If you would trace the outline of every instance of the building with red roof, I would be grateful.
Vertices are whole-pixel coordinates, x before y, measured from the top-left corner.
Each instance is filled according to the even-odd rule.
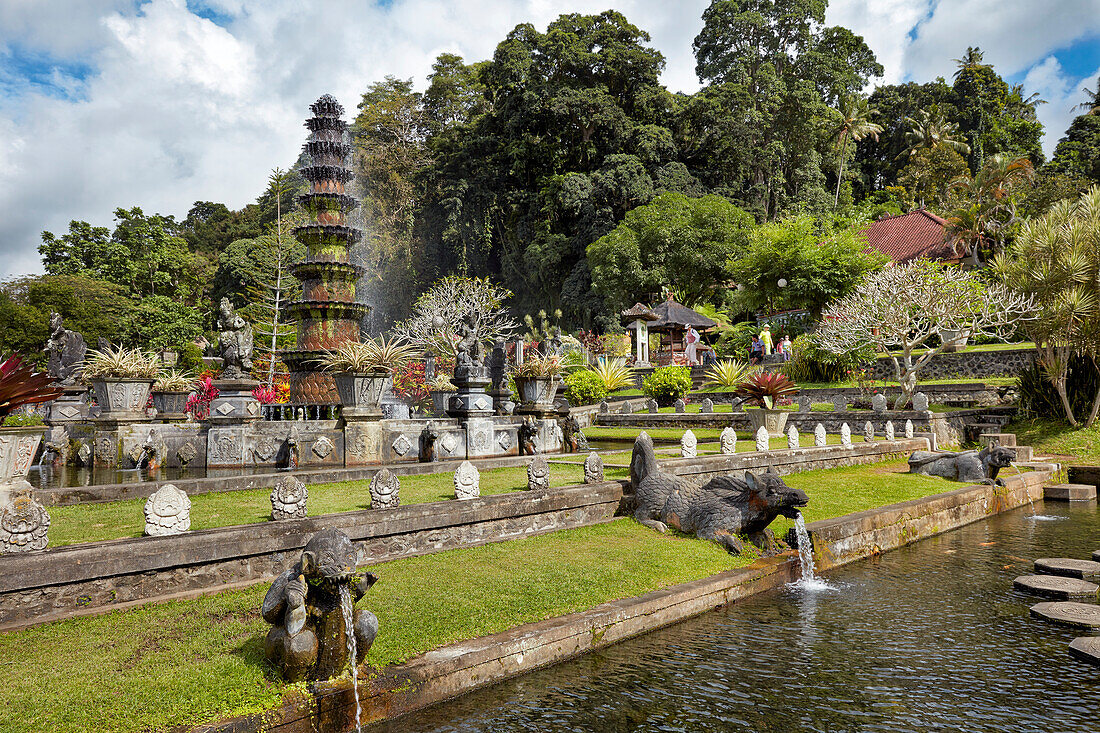
[[[960,257],[947,233],[948,221],[922,208],[905,214],[887,217],[874,222],[863,230],[869,246],[885,254],[894,262],[900,264],[919,258],[955,263],[960,262]]]

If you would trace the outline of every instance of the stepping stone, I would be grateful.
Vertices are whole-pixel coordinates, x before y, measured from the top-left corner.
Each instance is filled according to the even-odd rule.
[[[1050,500],[1069,501],[1095,501],[1097,497],[1097,487],[1085,484],[1071,484],[1070,483],[1053,485],[1044,487],[1044,499]]]
[[[1041,558],[1034,561],[1034,568],[1036,573],[1082,579],[1100,577],[1100,562],[1088,560],[1081,560],[1070,558]]]
[[[1095,561],[1100,562],[1100,550],[1095,550],[1097,551],[1093,551],[1092,556],[1093,561]]]
[[[1075,598],[1095,598],[1100,587],[1096,584],[1084,580],[1050,575],[1023,575],[1014,579],[1013,586],[1020,591],[1062,600],[1067,600]]]
[[[1030,608],[1031,615],[1058,624],[1087,628],[1095,628],[1100,627],[1100,605],[1068,601],[1060,602],[1044,602],[1036,604]]]
[[[1079,660],[1097,665],[1100,665],[1100,636],[1091,636],[1087,637],[1079,637],[1075,639],[1070,643],[1069,648],[1070,655]]]

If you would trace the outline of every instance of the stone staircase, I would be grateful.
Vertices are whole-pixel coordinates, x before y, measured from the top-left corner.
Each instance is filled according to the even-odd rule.
[[[987,407],[981,414],[966,419],[963,423],[961,433],[965,442],[980,442],[982,435],[1002,433],[1002,428],[1011,422],[1016,412],[1016,408],[1012,406]]]

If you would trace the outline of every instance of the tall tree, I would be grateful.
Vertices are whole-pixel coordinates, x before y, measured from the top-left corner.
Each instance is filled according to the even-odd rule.
[[[876,140],[884,128],[870,119],[877,114],[877,110],[870,108],[865,97],[842,96],[836,111],[840,119],[833,128],[832,135],[840,162],[833,208],[835,210],[839,200],[840,188],[844,173],[844,166],[848,156],[849,142],[858,142],[869,137]]]

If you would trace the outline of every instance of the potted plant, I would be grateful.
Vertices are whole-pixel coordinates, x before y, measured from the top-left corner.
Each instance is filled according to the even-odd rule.
[[[433,414],[441,414],[445,413],[450,395],[457,391],[456,387],[445,375],[437,375],[427,386],[432,400]]]
[[[751,405],[756,405],[758,409],[747,409],[746,413],[750,420],[754,434],[763,425],[772,437],[782,436],[787,422],[788,410],[777,409],[778,400],[798,394],[798,387],[790,378],[780,372],[765,372],[750,377],[736,386],[733,394]]]
[[[561,369],[560,357],[553,356],[541,357],[533,354],[512,370],[512,375],[523,406],[528,407],[536,406],[542,408],[552,408]]]
[[[196,380],[193,375],[175,370],[169,370],[161,373],[157,378],[153,386],[152,393],[153,406],[158,410],[158,417],[171,420],[183,420],[186,416],[188,398],[196,385]]]
[[[60,396],[62,392],[47,374],[34,372],[31,366],[23,364],[21,357],[13,355],[0,362],[0,459],[0,507],[4,506],[14,493],[32,489],[26,478],[46,429],[40,415],[18,415],[13,413],[21,407],[50,401]]]
[[[415,346],[398,339],[388,341],[383,337],[359,342],[348,342],[333,350],[326,350],[318,360],[322,368],[333,375],[345,417],[382,417],[381,401],[387,379],[419,353]]]
[[[84,362],[84,378],[90,383],[97,402],[101,409],[100,418],[135,420],[144,419],[150,390],[160,370],[160,364],[155,356],[136,349],[116,348],[108,347],[104,349],[89,352]]]

